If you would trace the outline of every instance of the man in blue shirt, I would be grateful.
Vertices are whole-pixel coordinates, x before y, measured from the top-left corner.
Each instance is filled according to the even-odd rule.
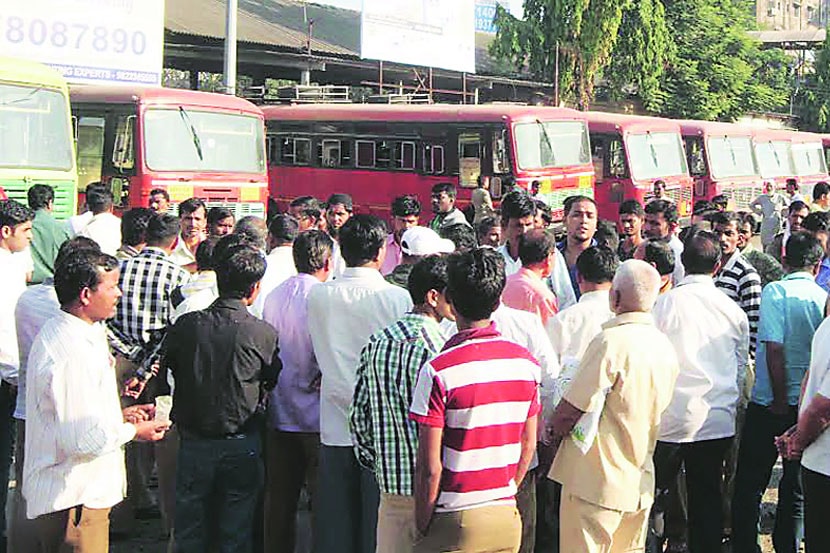
[[[827,293],[814,282],[825,252],[815,236],[805,232],[795,232],[786,243],[784,260],[789,272],[782,280],[768,284],[762,294],[756,356],[756,380],[747,410],[739,452],[732,510],[732,549],[734,553],[760,553],[757,540],[761,496],[765,490],[778,455],[774,439],[796,423],[801,382],[809,366],[812,339],[816,329],[822,321]],[[776,553],[798,553],[803,536],[803,499],[800,482],[798,461],[784,460],[773,534],[773,542]]]
[[[809,232],[815,236],[824,249],[825,254],[821,263],[818,274],[816,276],[816,283],[826,291],[830,293],[830,256],[827,254],[830,253],[829,245],[830,231],[830,212],[820,211],[816,211],[809,214],[804,220],[802,224],[804,230]]]

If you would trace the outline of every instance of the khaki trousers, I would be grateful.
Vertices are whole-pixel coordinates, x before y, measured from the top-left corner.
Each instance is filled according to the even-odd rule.
[[[522,525],[518,510],[512,505],[475,508],[451,513],[434,513],[427,534],[416,541],[413,549],[414,553],[517,553],[521,543]]]
[[[414,496],[405,496],[382,493],[378,513],[377,538],[376,553],[383,553],[393,552],[400,553],[412,553],[417,533],[415,523],[415,501]]]
[[[37,540],[36,548],[30,553],[107,553],[109,549],[109,517],[110,509],[90,509],[83,506],[78,506],[69,509],[43,515],[32,521],[36,528]]]
[[[560,552],[565,553],[615,553],[640,552],[644,551],[647,531],[649,508],[634,512],[623,512],[605,508],[585,501],[570,494],[567,489],[563,487],[560,511]]]

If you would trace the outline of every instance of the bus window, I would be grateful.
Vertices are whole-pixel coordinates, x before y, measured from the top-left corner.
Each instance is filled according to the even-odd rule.
[[[393,141],[381,140],[376,143],[376,150],[375,148],[376,155],[375,166],[378,168],[390,169],[395,168],[393,148]]]
[[[374,168],[376,163],[375,141],[360,140],[356,140],[356,167],[361,168]]]
[[[610,175],[616,178],[625,178],[627,175],[625,152],[622,140],[619,138],[615,138],[609,141],[608,152],[608,171]]]
[[[320,164],[324,167],[346,167],[350,166],[350,145],[348,141],[344,141],[331,139],[326,139],[321,141],[320,158]]]
[[[686,161],[689,165],[689,171],[693,177],[702,177],[706,175],[706,161],[703,157],[703,139],[697,136],[693,137],[685,138],[686,146]]]
[[[113,166],[123,172],[132,171],[135,166],[135,159],[134,136],[136,116],[132,115],[128,116],[124,115],[118,117],[116,124],[115,137],[112,160]]]
[[[507,151],[507,144],[506,129],[501,129],[495,132],[494,130],[492,145],[492,157],[493,173],[496,174],[510,173]]]
[[[479,133],[465,133],[459,135],[458,141],[459,161],[459,180],[462,187],[474,188],[477,187],[478,179],[481,173],[481,146]]]
[[[105,118],[83,116],[78,119],[77,132],[77,158],[80,189],[84,189],[88,184],[101,180],[104,144]]]
[[[398,169],[409,170],[414,170],[415,166],[415,142],[397,142],[395,145],[395,152],[396,166]]]
[[[311,140],[307,138],[283,138],[281,142],[281,153],[280,158],[283,164],[290,165],[309,165],[311,160]]]
[[[444,155],[444,148],[440,145],[432,145],[428,144],[423,146],[423,171],[427,174],[441,174],[445,172]]]

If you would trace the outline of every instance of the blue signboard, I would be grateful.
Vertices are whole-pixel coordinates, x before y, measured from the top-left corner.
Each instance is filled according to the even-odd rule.
[[[495,34],[497,31],[496,27],[493,22],[496,12],[496,6],[497,2],[494,0],[477,0],[475,8],[475,30],[482,33]]]

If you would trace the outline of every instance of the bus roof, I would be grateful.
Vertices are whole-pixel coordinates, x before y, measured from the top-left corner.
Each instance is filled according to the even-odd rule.
[[[262,108],[267,120],[300,121],[312,121],[423,122],[495,122],[510,121],[514,122],[544,120],[572,120],[585,121],[582,113],[573,109],[501,104],[473,105],[399,105],[377,104],[303,104],[300,105],[266,106]]]
[[[751,127],[740,125],[733,123],[713,121],[685,120],[678,120],[681,130],[682,136],[706,135],[751,137],[754,131]]]
[[[85,85],[73,85],[70,89],[70,98],[72,103],[136,104],[141,104],[147,106],[179,106],[215,108],[253,113],[261,116],[262,112],[256,105],[242,98],[234,96],[209,92],[151,86],[143,87],[137,87]]]
[[[65,89],[66,83],[62,76],[59,72],[48,66],[40,63],[28,60],[0,56],[0,81],[45,86],[52,88],[58,88]]]
[[[592,111],[588,111],[583,113],[588,123],[591,132],[610,133],[643,133],[651,131],[668,132],[680,132],[680,127],[677,121],[664,118]]]

